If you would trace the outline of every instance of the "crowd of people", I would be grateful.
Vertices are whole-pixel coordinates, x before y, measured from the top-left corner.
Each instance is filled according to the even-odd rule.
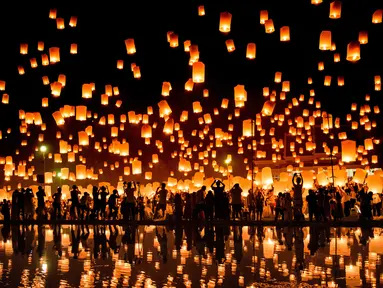
[[[232,188],[226,189],[225,184],[219,180],[215,180],[209,189],[205,185],[193,193],[168,190],[164,182],[157,189],[154,196],[150,199],[141,195],[139,183],[132,182],[124,182],[124,192],[120,195],[117,190],[109,191],[108,187],[93,187],[91,194],[86,191],[82,193],[77,186],[73,185],[70,195],[70,199],[64,200],[60,186],[51,197],[47,197],[42,186],[38,187],[38,191],[34,194],[30,188],[14,190],[11,201],[4,199],[0,210],[5,220],[58,219],[85,220],[99,219],[148,220],[158,219],[189,220],[202,220],[206,221],[217,220],[266,220],[300,221],[306,219],[319,221],[336,220],[353,215],[368,219],[381,215],[382,205],[381,194],[372,194],[366,185],[350,182],[343,187],[317,187],[303,193],[303,179],[300,174],[294,174],[291,191],[274,191],[274,189],[255,189],[244,192],[239,184],[234,184]]]

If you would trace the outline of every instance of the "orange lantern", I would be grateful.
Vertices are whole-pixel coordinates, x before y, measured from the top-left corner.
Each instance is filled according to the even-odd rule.
[[[203,83],[205,80],[205,65],[201,62],[196,62],[192,64],[194,65],[193,66],[192,77],[194,83]]]
[[[219,31],[223,33],[227,33],[230,32],[231,28],[231,26],[232,14],[231,14],[228,12],[221,12],[220,14]]]

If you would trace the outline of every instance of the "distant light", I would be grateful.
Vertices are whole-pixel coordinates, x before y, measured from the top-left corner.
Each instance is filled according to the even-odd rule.
[[[47,147],[44,145],[40,147],[40,152],[46,153],[45,152],[47,151]]]
[[[227,164],[228,164],[232,161],[230,159],[226,159],[225,162]]]

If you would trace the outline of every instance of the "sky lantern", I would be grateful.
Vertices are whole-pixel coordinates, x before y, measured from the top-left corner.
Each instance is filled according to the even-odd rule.
[[[265,32],[269,34],[274,32],[275,31],[274,24],[272,19],[267,19],[269,20],[266,20],[264,25],[265,27]]]
[[[60,111],[57,111],[52,114],[52,115],[58,127],[59,126],[64,125],[65,123],[65,121]]]
[[[185,84],[185,90],[188,91],[193,91],[194,83],[192,78],[189,78]]]
[[[270,167],[266,167],[262,168],[262,174],[261,172],[262,178],[262,185],[265,186],[271,185],[273,182],[273,180],[272,171]]]
[[[280,41],[284,42],[289,41],[290,41],[290,30],[289,26],[284,26],[280,28]]]
[[[2,80],[0,80],[0,91],[4,91],[6,86],[6,81]]]
[[[256,57],[256,44],[254,43],[249,43],[247,44],[246,57],[248,59],[255,59]]]
[[[235,101],[247,101],[247,93],[245,89],[245,86],[243,85],[238,84],[238,85],[234,87],[234,97]]]
[[[225,42],[228,52],[232,52],[236,50],[235,49],[234,40],[233,39],[229,39],[225,41]]]
[[[339,19],[341,16],[341,5],[342,5],[341,1],[334,1],[330,3],[330,7],[329,18],[334,19]]]
[[[86,169],[87,171],[86,165],[79,164],[77,165],[76,166],[76,179],[78,180],[82,180],[86,179]]]
[[[125,40],[125,44],[127,52],[127,54],[132,55],[136,53],[136,49],[134,39],[132,38],[130,38]]]
[[[78,134],[78,144],[81,146],[88,146],[89,144],[89,138],[88,134],[84,131],[79,131]]]
[[[133,74],[134,78],[138,79],[142,77],[141,76],[140,67],[139,66],[135,66],[133,69]]]
[[[267,101],[266,101],[263,106],[262,110],[262,114],[266,115],[267,116],[271,116],[273,113],[275,106],[275,102]]]
[[[132,174],[134,175],[138,175],[142,173],[142,162],[138,160],[134,160],[132,163]]]
[[[193,62],[192,76],[193,82],[196,83],[203,83],[205,80],[205,65],[201,62],[195,62],[194,64]]]
[[[366,31],[360,31],[359,33],[358,40],[360,44],[367,44],[368,42],[368,32]]]
[[[20,54],[25,55],[29,54],[28,53],[28,44],[26,43],[21,43],[20,46]]]
[[[200,5],[199,7],[198,5],[198,15],[201,16],[205,16],[205,10],[204,5]]]
[[[347,53],[346,60],[350,61],[351,62],[355,62],[359,60],[360,60],[360,45],[359,41],[351,41],[347,46]]]
[[[53,47],[49,48],[49,60],[51,63],[55,63],[60,62],[60,48],[56,47]]]
[[[78,47],[76,43],[72,43],[70,47],[70,54],[77,54],[78,50]]]
[[[57,9],[50,9],[49,16],[50,19],[56,19],[57,15]]]
[[[92,98],[92,85],[90,84],[83,84],[82,87],[82,98],[84,98],[88,99]]]
[[[382,23],[383,15],[383,9],[379,9],[375,11],[372,16],[372,23],[377,24]]]
[[[332,45],[331,38],[331,31],[322,31],[320,35],[319,48],[321,50],[330,50],[331,48],[331,43]]]
[[[86,121],[87,117],[87,107],[82,105],[78,106],[76,106],[76,120],[79,121]]]
[[[193,113],[200,113],[204,110],[203,109],[199,101],[195,101],[195,103],[194,101],[192,105],[193,107]]]
[[[162,86],[162,90],[161,95],[164,96],[169,96],[169,95],[171,88],[170,82],[163,82]]]
[[[161,100],[158,104],[159,109],[159,113],[161,117],[167,116],[171,114],[172,112],[172,111],[167,101],[165,100]]]
[[[382,178],[378,175],[374,174],[372,175],[368,175],[366,181],[368,188],[369,193],[370,191],[374,193],[375,194],[381,194],[383,189],[383,185]]]
[[[9,95],[5,93],[2,95],[2,103],[5,104],[9,104]]]
[[[178,35],[173,32],[169,35],[169,43],[170,47],[175,48],[179,46]]]
[[[72,16],[70,17],[69,26],[73,28],[77,26],[77,16]]]
[[[254,131],[255,125],[253,124],[254,120],[250,119],[246,119],[248,120],[243,120],[243,124],[242,135],[246,137],[253,137],[255,135]]]
[[[342,162],[348,163],[351,162],[355,161],[357,156],[356,147],[356,142],[351,140],[346,140],[341,142],[342,149],[341,153],[342,151],[341,157],[342,155]]]
[[[62,30],[65,29],[65,23],[63,18],[56,18],[56,27],[58,30]]]
[[[228,12],[221,12],[220,14],[219,31],[223,33],[227,33],[231,31],[231,26],[232,14],[231,14]]]
[[[260,13],[260,24],[263,24],[261,25],[265,24],[266,20],[268,20],[268,11],[266,10],[261,10]]]
[[[152,129],[150,125],[146,124],[144,124],[141,128],[141,137],[144,138],[151,138],[152,136]]]

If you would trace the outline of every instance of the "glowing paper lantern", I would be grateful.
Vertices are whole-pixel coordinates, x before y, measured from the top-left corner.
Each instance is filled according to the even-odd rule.
[[[266,115],[267,116],[271,116],[273,113],[275,106],[275,102],[270,101],[266,101],[263,106],[262,110],[262,114]]]
[[[370,191],[374,193],[375,194],[379,193],[378,194],[382,193],[383,187],[382,178],[378,175],[372,174],[374,175],[371,175],[367,176],[367,180],[366,180],[368,188],[369,193]]]
[[[359,41],[351,41],[347,46],[347,53],[346,60],[351,62],[355,62],[359,60],[360,60],[360,45]]]
[[[248,119],[243,121],[243,131],[242,135],[246,137],[253,137],[255,135],[254,131],[255,127],[254,127],[255,125],[253,124],[254,120],[250,119]]]
[[[357,156],[356,142],[351,140],[346,140],[341,142],[342,151],[341,152],[342,158],[342,162],[348,163],[351,162],[355,161]]]
[[[223,33],[227,33],[230,32],[231,28],[231,26],[232,14],[231,14],[228,12],[221,12],[220,14],[219,31]]]
[[[195,62],[194,64],[193,62],[192,78],[194,83],[203,83],[205,80],[205,65],[201,62]]]
[[[272,171],[270,167],[266,167],[262,168],[262,185],[267,186],[273,184],[273,180]]]
[[[331,43],[332,45],[331,38],[331,31],[322,31],[320,35],[319,48],[321,50],[330,50],[331,48]]]

